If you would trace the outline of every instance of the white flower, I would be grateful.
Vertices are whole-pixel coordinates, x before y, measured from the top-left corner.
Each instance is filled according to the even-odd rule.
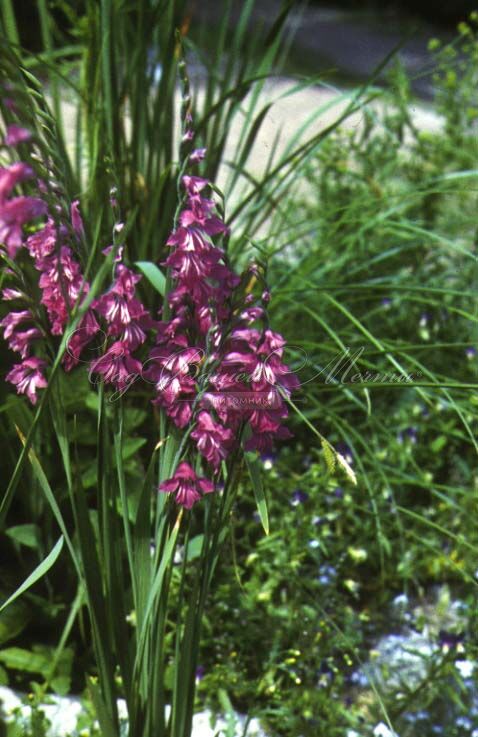
[[[64,737],[74,732],[77,726],[78,719],[82,711],[82,706],[80,701],[73,698],[52,696],[50,699],[51,703],[41,705],[40,708],[50,723],[49,735],[57,737]]]
[[[393,599],[392,604],[394,607],[399,608],[405,608],[409,605],[409,601],[408,596],[404,593],[398,595]]]
[[[20,698],[12,691],[8,688],[2,686],[0,689],[0,702],[1,710],[6,717],[10,716],[14,710],[20,708],[22,705]]]
[[[466,679],[471,677],[474,671],[475,665],[472,661],[466,660],[455,660],[455,666],[460,674],[462,678]]]
[[[392,732],[386,724],[381,721],[374,729],[373,733],[374,737],[399,737],[395,732]]]

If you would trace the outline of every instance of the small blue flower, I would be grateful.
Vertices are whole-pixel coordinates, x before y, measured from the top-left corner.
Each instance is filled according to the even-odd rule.
[[[292,494],[290,502],[291,506],[296,507],[305,502],[309,499],[309,495],[305,492],[300,489],[296,489]]]
[[[453,633],[442,629],[439,631],[438,640],[440,647],[444,649],[449,650],[456,647],[463,642],[464,638],[464,633]]]
[[[417,711],[415,714],[416,719],[419,721],[424,721],[429,719],[430,715],[430,714],[427,710],[423,709],[424,710]]]
[[[365,674],[361,671],[356,671],[351,674],[346,679],[351,685],[360,687],[364,688],[369,686],[369,680]]]
[[[418,430],[414,427],[409,427],[404,430],[397,433],[397,440],[401,445],[405,440],[409,440],[414,445],[417,441]]]
[[[341,442],[336,445],[336,449],[339,454],[342,455],[349,464],[352,465],[354,461],[352,451],[350,447],[345,442]]]
[[[465,351],[466,358],[469,360],[471,360],[475,358],[477,354],[477,350],[473,347],[467,347]]]
[[[323,564],[319,569],[318,582],[322,585],[326,586],[326,585],[330,584],[337,575],[337,571],[335,567],[334,567],[329,564]]]
[[[260,457],[266,470],[270,470],[274,465],[277,459],[277,454],[272,452],[265,452],[267,453],[262,453]]]
[[[461,716],[456,719],[456,726],[461,727],[467,730],[471,730],[473,728],[473,724],[471,720],[467,717],[463,716]]]

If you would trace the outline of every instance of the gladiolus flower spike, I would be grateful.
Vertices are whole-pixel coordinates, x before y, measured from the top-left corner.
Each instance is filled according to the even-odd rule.
[[[248,427],[244,448],[270,454],[274,439],[290,437],[283,423],[288,414],[285,398],[298,387],[298,381],[283,361],[284,339],[267,327],[265,308],[271,296],[261,283],[257,299],[230,267],[221,240],[230,233],[208,193],[211,184],[202,177],[184,173],[182,182],[185,198],[174,229],[166,243],[170,252],[162,264],[168,269],[172,286],[167,296],[167,319],[155,319],[136,297],[136,285],[141,278],[122,262],[122,250],[115,264],[115,278],[108,290],[95,299],[70,338],[63,362],[64,371],[70,371],[81,363],[88,366],[89,373],[124,394],[138,379],[146,381],[153,391],[152,402],[163,410],[171,422],[188,434],[183,458],[171,478],[162,482],[158,490],[174,494],[176,502],[187,509],[220,484],[221,465],[239,445]],[[13,301],[15,306],[0,323],[10,349],[20,354],[22,362],[15,364],[6,378],[35,405],[38,391],[47,386],[48,353],[44,343],[64,334],[74,307],[82,302],[89,290],[76,252],[85,234],[79,201],[71,201],[68,213],[51,212],[41,195],[45,188],[37,179],[38,196],[15,195],[14,190],[22,182],[35,183],[35,174],[29,165],[19,161],[0,169],[0,246],[13,261],[21,249],[27,252],[38,274],[37,288],[41,291],[41,306],[27,305],[22,283],[12,283],[3,292],[4,301]],[[5,146],[33,145],[28,131],[16,125],[8,129]],[[213,481],[197,474],[185,459],[193,463],[200,457],[208,469]],[[84,349],[99,335],[103,336],[94,358],[83,359]],[[191,152],[188,167],[204,159],[204,148]],[[257,267],[251,266],[250,274],[256,282]],[[9,278],[15,282],[15,274],[8,270]]]

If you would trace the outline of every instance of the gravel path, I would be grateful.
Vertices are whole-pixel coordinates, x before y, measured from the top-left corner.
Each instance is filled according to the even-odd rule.
[[[266,114],[247,163],[247,170],[255,177],[260,176],[267,165],[273,144],[277,144],[274,160],[278,159],[285,151],[292,139],[303,141],[323,130],[337,120],[344,111],[354,95],[354,90],[344,90],[315,86],[290,93],[298,81],[282,77],[269,82],[265,85],[257,106],[256,115],[268,102],[275,102]],[[441,126],[441,120],[428,103],[418,102],[411,107],[412,118],[417,128],[437,132]],[[233,160],[242,135],[242,116],[236,115],[231,125],[224,160]],[[66,101],[63,106],[65,128],[68,148],[73,155],[75,132],[75,107]],[[363,112],[357,112],[346,119],[342,125],[349,130],[359,127],[363,120]],[[224,188],[231,168],[225,163],[220,169],[217,183],[219,187]],[[200,87],[197,93],[200,103],[204,95],[204,90]],[[378,102],[373,105],[377,111],[383,108],[383,103]],[[243,110],[248,111],[249,97],[243,103]],[[306,129],[298,139],[297,133],[306,126]],[[180,100],[178,93],[177,106],[179,112]]]

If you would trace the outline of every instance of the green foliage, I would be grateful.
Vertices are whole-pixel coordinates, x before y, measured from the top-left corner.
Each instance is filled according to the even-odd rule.
[[[380,721],[393,725],[398,735],[428,737],[443,729],[445,734],[470,735],[477,717],[473,697],[476,675],[466,683],[454,661],[475,662],[477,650],[472,614],[476,595],[476,425],[476,230],[478,159],[475,116],[463,111],[476,94],[476,31],[468,25],[452,51],[444,48],[436,59],[437,111],[443,118],[433,133],[417,128],[410,111],[413,105],[406,75],[397,67],[382,102],[366,110],[359,129],[338,131],[324,144],[309,166],[309,186],[293,208],[305,228],[295,239],[287,232],[288,247],[265,241],[274,324],[289,338],[302,388],[296,420],[296,445],[283,449],[266,477],[271,534],[263,539],[251,506],[237,504],[234,513],[234,540],[207,618],[210,639],[203,648],[200,693],[219,709],[215,695],[219,687],[226,689],[238,710],[261,715],[271,735],[343,735],[348,728],[369,736]],[[434,652],[423,658],[426,670],[418,682],[391,687],[394,666],[384,667],[373,683],[357,686],[356,676],[383,635],[407,631],[407,626],[429,638]],[[352,465],[358,486],[347,485],[330,456],[325,469],[315,428],[319,429]],[[404,621],[390,603],[400,593],[408,596]],[[461,644],[441,647],[442,630],[451,630]],[[437,586],[448,602],[434,602]],[[453,600],[463,614],[454,616]]]

